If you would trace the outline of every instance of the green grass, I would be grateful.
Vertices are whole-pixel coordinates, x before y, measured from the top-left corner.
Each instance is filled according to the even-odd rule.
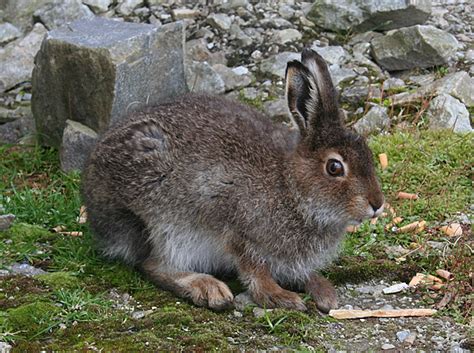
[[[18,350],[100,349],[109,350],[119,347],[124,350],[228,350],[239,346],[252,350],[278,346],[305,350],[303,343],[322,348],[322,342],[336,339],[324,329],[331,321],[316,314],[315,304],[308,300],[309,313],[298,313],[282,310],[267,312],[263,318],[256,319],[250,311],[245,310],[242,318],[234,317],[231,312],[216,313],[203,308],[198,308],[168,293],[157,289],[136,271],[119,263],[106,261],[95,252],[92,237],[87,226],[76,223],[81,203],[79,195],[79,174],[63,174],[59,168],[57,150],[35,147],[0,146],[0,201],[5,213],[13,213],[18,217],[11,229],[0,233],[0,269],[14,262],[26,262],[49,272],[34,278],[20,277],[4,277],[0,283],[0,341],[12,342]],[[447,132],[424,132],[412,133],[397,132],[392,135],[372,137],[370,143],[376,157],[383,152],[389,155],[389,166],[384,172],[376,165],[387,200],[404,219],[404,224],[421,219],[428,221],[426,230],[417,234],[396,234],[384,228],[392,219],[381,217],[375,226],[365,222],[358,231],[347,236],[343,254],[336,264],[326,271],[327,276],[336,283],[355,282],[381,276],[386,279],[408,280],[417,270],[431,273],[439,267],[455,272],[459,293],[454,301],[442,313],[464,322],[469,311],[469,280],[472,234],[451,245],[451,256],[441,256],[426,246],[428,241],[446,241],[438,226],[460,212],[468,213],[472,197],[473,135],[457,135]],[[413,252],[402,262],[386,253],[386,246],[399,245],[406,249],[421,246],[422,250]],[[127,293],[134,298],[130,303],[121,308],[108,294],[112,291],[120,294]],[[84,232],[82,237],[73,237],[52,232],[52,227],[63,225],[67,230]],[[396,200],[396,194],[400,191],[416,193],[421,197],[416,201]],[[150,311],[145,318],[138,320],[130,316],[132,309]]]

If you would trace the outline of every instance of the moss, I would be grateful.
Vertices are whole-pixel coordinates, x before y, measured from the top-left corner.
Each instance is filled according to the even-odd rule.
[[[54,317],[61,310],[50,302],[34,302],[34,303],[23,305],[17,308],[7,310],[8,316],[7,321],[14,331],[21,331],[25,337],[32,337],[44,331],[47,331],[49,327],[54,326]]]
[[[193,321],[193,317],[189,313],[184,310],[179,310],[174,307],[165,307],[160,311],[153,314],[152,318],[157,325],[176,325],[180,326],[181,325],[186,326],[190,325]]]
[[[16,242],[21,241],[33,241],[38,242],[47,241],[53,239],[56,235],[52,233],[40,226],[23,223],[15,223],[6,231],[0,233],[0,239],[5,239],[9,238]]]
[[[63,272],[54,272],[43,274],[36,276],[38,280],[47,286],[53,289],[70,289],[79,287],[80,283],[77,277],[68,272]]]

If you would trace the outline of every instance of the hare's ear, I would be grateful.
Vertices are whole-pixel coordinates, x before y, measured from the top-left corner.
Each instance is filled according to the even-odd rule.
[[[342,122],[339,112],[336,92],[327,66],[323,58],[311,49],[304,49],[302,53],[302,63],[295,61],[289,63],[287,68],[286,89],[290,111],[295,121],[299,116],[300,120],[298,127],[304,126],[305,128],[303,135],[308,135],[312,141],[323,140],[332,135],[342,127]]]
[[[311,98],[310,94],[312,89],[310,71],[300,62],[295,60],[287,63],[286,74],[286,93],[289,110],[294,121],[299,129],[302,136],[306,136],[309,128],[309,117],[310,113],[308,109]]]

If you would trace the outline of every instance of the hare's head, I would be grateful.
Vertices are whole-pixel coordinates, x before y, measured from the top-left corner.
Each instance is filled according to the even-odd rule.
[[[293,173],[295,177],[298,193],[303,202],[307,215],[321,223],[345,225],[360,223],[363,219],[377,216],[382,212],[384,199],[375,172],[372,154],[364,138],[344,127],[342,117],[338,107],[336,91],[333,84],[326,64],[320,55],[309,49],[305,49],[302,54],[301,62],[296,60],[288,63],[286,73],[286,92],[291,115],[300,132],[300,143],[293,157],[294,167]]]

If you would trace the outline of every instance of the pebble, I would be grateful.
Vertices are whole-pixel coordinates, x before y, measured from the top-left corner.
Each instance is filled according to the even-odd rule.
[[[383,293],[386,294],[393,294],[398,293],[405,290],[405,289],[409,288],[408,284],[404,283],[399,283],[383,289]]]
[[[263,309],[259,307],[255,307],[254,309],[253,307],[253,313],[254,317],[258,318],[263,317],[268,313],[273,311],[273,309]]]
[[[9,229],[16,217],[12,214],[7,214],[5,215],[0,215],[0,231],[3,231]]]
[[[383,350],[395,349],[394,348],[396,347],[392,344],[386,343],[387,344],[383,344],[381,348]]]
[[[400,342],[404,342],[410,335],[410,330],[404,330],[396,333],[397,338]]]

